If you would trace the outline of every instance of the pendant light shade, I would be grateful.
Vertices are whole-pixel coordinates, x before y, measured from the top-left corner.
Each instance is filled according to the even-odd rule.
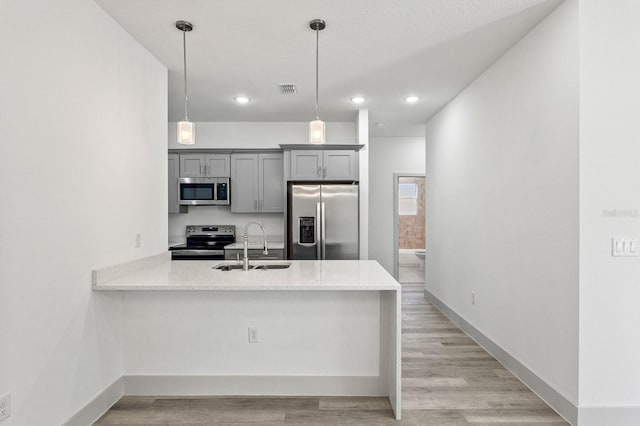
[[[195,128],[194,123],[187,121],[181,121],[177,123],[177,139],[178,143],[185,145],[191,145],[195,144]]]
[[[326,26],[325,20],[315,19],[310,22],[309,27],[316,32],[316,104],[315,102],[316,110],[316,120],[309,122],[309,143],[314,144],[324,144],[326,141],[326,132],[325,123],[319,119],[318,98],[318,82],[319,78],[318,65],[319,37],[319,31],[323,30]]]
[[[325,144],[325,122],[318,119],[310,122],[309,125],[309,143],[314,144]]]
[[[193,30],[193,25],[189,22],[181,20],[176,22],[176,28],[183,33],[183,67],[184,73],[184,110],[185,108],[184,120],[177,123],[177,143],[185,145],[191,145],[195,144],[195,128],[194,124],[188,120],[187,106],[188,102],[187,79],[186,50],[186,32],[189,32]]]

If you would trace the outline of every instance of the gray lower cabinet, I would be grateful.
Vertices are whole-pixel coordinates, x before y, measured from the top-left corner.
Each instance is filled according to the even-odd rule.
[[[284,213],[284,176],[283,153],[232,153],[231,158],[231,212],[236,213]]]
[[[264,255],[262,249],[248,249],[248,255],[250,260],[284,260],[284,249],[268,249],[269,255]],[[244,256],[243,249],[225,249],[225,260],[242,260]]]
[[[178,193],[179,161],[179,154],[168,154],[168,214],[187,213],[187,206],[182,206],[178,204],[179,200]]]
[[[350,150],[291,150],[291,180],[297,181],[314,180],[312,181],[325,180],[358,180],[358,152]]]
[[[230,154],[196,154],[180,154],[180,177],[230,177]]]

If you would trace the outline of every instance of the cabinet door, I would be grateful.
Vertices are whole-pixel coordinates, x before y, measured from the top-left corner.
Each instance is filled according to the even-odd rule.
[[[324,180],[358,180],[357,161],[358,152],[349,150],[324,150],[323,167],[322,175]]]
[[[284,178],[283,153],[270,153],[268,154],[259,154],[259,176],[260,180],[259,187],[259,211],[266,213],[280,213],[284,212]]]
[[[258,183],[258,154],[231,154],[231,179],[230,183],[231,187],[231,212],[236,213],[250,213],[258,211],[259,188]]]
[[[180,154],[180,166],[179,177],[202,177],[206,176],[205,171],[204,154]]]
[[[230,164],[230,154],[206,154],[204,157],[204,164],[206,168],[206,176],[211,177],[231,177]]]
[[[323,152],[319,150],[299,150],[301,151],[291,150],[291,180],[303,181],[304,180],[312,180],[316,181],[322,179],[321,170],[322,172]]]
[[[178,205],[178,188],[179,166],[179,156],[176,154],[169,154],[168,157],[168,213],[170,214],[186,212],[187,207]]]

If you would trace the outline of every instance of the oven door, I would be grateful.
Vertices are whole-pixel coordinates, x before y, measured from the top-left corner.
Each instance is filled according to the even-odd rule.
[[[181,248],[183,249],[170,249],[171,255],[172,260],[224,260],[224,250],[193,249]]]

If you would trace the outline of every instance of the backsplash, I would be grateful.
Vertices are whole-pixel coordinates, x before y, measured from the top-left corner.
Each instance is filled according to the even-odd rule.
[[[236,240],[239,242],[244,231],[244,227],[248,221],[255,220],[263,224],[267,235],[272,240],[284,241],[284,216],[282,213],[264,214],[233,214],[230,210],[230,206],[190,206],[188,214],[170,214],[168,222],[169,228],[168,230],[169,242],[184,242],[185,238],[185,229],[187,225],[236,225]],[[261,237],[261,232],[258,227],[251,227],[249,231],[250,236],[250,240],[259,240]]]

